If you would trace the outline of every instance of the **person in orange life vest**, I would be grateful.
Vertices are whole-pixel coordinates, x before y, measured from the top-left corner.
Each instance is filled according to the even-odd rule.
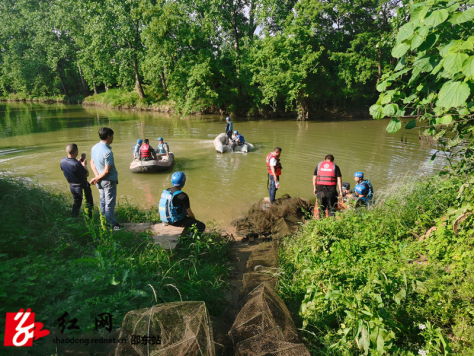
[[[273,152],[271,152],[267,155],[266,160],[268,173],[269,189],[269,193],[270,203],[273,204],[275,200],[276,190],[280,187],[279,177],[281,174],[282,166],[280,162],[280,155],[282,150],[280,147],[276,147]]]
[[[140,156],[142,161],[153,160],[151,159],[156,159],[156,157],[154,149],[150,146],[149,141],[148,139],[145,139],[140,149]]]
[[[328,216],[334,216],[334,212],[336,211],[338,203],[338,198],[342,199],[343,195],[341,175],[341,171],[337,165],[333,163],[334,159],[334,155],[327,155],[324,161],[319,163],[314,171],[313,180],[314,194],[316,195],[318,202],[320,218],[324,218],[326,209],[330,209]],[[336,188],[338,185],[338,193]]]

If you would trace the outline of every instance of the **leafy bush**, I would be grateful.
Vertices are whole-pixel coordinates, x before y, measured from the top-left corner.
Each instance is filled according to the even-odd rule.
[[[279,279],[279,292],[293,310],[298,309],[305,333],[314,354],[336,355],[383,354],[401,355],[432,354],[446,355],[450,353],[465,355],[473,355],[473,232],[473,175],[468,182],[457,176],[437,177],[429,179],[406,179],[380,195],[377,204],[368,209],[347,211],[335,219],[314,220],[307,224],[297,236],[283,240],[280,250],[280,266],[283,272]]]

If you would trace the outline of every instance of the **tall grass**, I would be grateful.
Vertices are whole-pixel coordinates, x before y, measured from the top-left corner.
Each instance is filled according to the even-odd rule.
[[[149,110],[157,110],[164,109],[161,111],[167,111],[174,108],[174,103],[168,100],[162,93],[156,92],[151,87],[144,85],[144,91],[147,97],[141,99],[136,91],[130,91],[122,89],[110,89],[106,92],[95,95],[89,96],[84,99],[84,104],[92,104],[114,108]]]
[[[298,316],[313,355],[358,355],[362,354],[381,355],[417,355],[426,351],[431,355],[473,355],[473,292],[474,288],[473,227],[473,185],[456,176],[442,178],[438,176],[430,179],[404,179],[379,195],[377,204],[369,209],[346,211],[336,219],[314,220],[304,226],[300,234],[282,241],[279,255],[282,274],[279,279],[279,293]]]
[[[72,318],[77,318],[81,333],[94,330],[94,319],[98,314],[107,312],[113,314],[113,328],[118,328],[127,312],[134,309],[148,307],[159,303],[183,300],[205,301],[211,314],[217,315],[222,311],[227,275],[227,243],[216,233],[206,234],[199,240],[186,241],[179,250],[167,251],[152,243],[150,236],[144,233],[136,234],[121,231],[112,233],[98,217],[97,213],[92,221],[69,217],[72,201],[69,195],[63,196],[49,189],[24,181],[0,177],[0,219],[2,223],[0,245],[0,324],[4,325],[6,312],[16,312],[21,308],[31,308],[36,314],[36,320],[44,323],[47,330],[57,330],[58,324],[57,320],[66,310]],[[52,354],[53,343],[46,337],[35,341],[37,354]],[[122,210],[126,214],[127,206]]]

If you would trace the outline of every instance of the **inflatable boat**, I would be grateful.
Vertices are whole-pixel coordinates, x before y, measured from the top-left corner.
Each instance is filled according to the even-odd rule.
[[[233,152],[239,152],[246,153],[252,149],[255,147],[250,143],[246,142],[242,145],[238,146],[226,145],[227,137],[226,133],[221,133],[215,138],[214,143],[215,148],[218,153]]]
[[[133,173],[153,173],[166,171],[174,166],[174,154],[170,151],[168,158],[164,155],[165,156],[160,157],[156,160],[150,160],[146,161],[136,160],[132,161],[130,165],[130,171]]]

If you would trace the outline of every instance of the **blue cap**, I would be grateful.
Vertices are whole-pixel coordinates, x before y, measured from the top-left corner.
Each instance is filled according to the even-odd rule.
[[[142,139],[138,139],[137,142],[139,144],[140,144],[144,141]]]
[[[230,117],[228,117],[227,116],[226,121],[230,121]]]
[[[159,141],[163,141],[163,137],[159,137],[158,140]]]
[[[237,130],[233,132],[235,133],[233,134],[236,134],[237,136],[238,132]]]
[[[358,193],[362,195],[364,195],[368,194],[369,190],[369,186],[367,184],[364,183],[356,185],[355,190]]]
[[[178,171],[172,174],[171,181],[172,185],[176,187],[182,187],[184,186],[186,181],[186,177],[184,173],[180,171]]]
[[[356,172],[355,171],[354,176],[359,178],[363,178],[364,176],[363,172]]]

